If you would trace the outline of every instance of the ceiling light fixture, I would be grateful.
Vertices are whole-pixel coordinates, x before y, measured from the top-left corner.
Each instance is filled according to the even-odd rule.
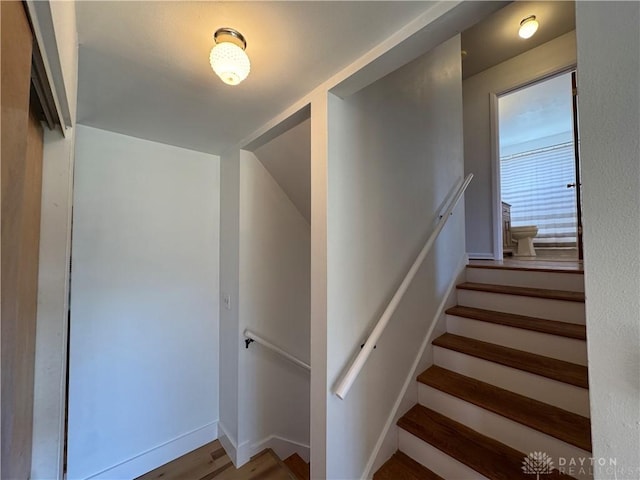
[[[530,16],[525,18],[521,21],[519,31],[519,36],[524,39],[527,39],[533,36],[537,30],[539,26],[538,22],[535,15]]]
[[[229,85],[236,85],[243,81],[248,75],[250,71],[250,61],[245,51],[246,47],[246,41],[242,34],[234,29],[225,27],[217,30],[214,34],[214,39],[216,44],[211,51],[210,56],[210,63],[213,70],[221,79],[225,83]]]

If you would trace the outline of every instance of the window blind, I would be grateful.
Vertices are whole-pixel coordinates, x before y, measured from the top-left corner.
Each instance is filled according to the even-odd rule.
[[[533,242],[546,246],[570,246],[576,243],[577,214],[576,209],[575,190],[566,186],[575,182],[575,166],[573,141],[553,146],[507,156],[501,157],[501,186],[502,200],[511,205],[511,226],[538,225],[538,235]]]

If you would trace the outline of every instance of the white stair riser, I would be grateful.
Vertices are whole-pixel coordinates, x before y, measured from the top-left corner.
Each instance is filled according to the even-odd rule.
[[[556,458],[560,457],[568,459],[584,459],[592,457],[591,453],[553,437],[489,411],[453,396],[423,384],[419,384],[419,403],[482,434],[494,439],[526,454],[540,451],[545,452]],[[585,479],[590,479],[591,475],[579,477]],[[554,464],[559,464],[556,459]]]
[[[470,468],[405,430],[399,428],[399,450],[423,465],[438,475],[446,479],[467,480],[487,480],[487,478]]]
[[[458,289],[457,294],[459,305],[534,317],[585,325],[585,312],[584,303],[523,296]]]
[[[447,315],[447,332],[507,347],[587,366],[587,349],[585,341],[549,334],[480,321],[462,317]]]
[[[467,268],[466,273],[467,282],[507,285],[514,286],[561,290],[584,292],[584,276],[580,274],[556,272],[523,271],[499,269]]]
[[[434,364],[455,372],[543,402],[588,417],[590,416],[588,390],[517,369],[440,347],[434,346]]]

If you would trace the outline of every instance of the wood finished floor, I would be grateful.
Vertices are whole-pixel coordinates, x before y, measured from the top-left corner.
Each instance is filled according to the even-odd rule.
[[[489,437],[483,435],[465,426],[421,405],[417,404],[398,420],[397,425],[417,437],[430,444],[445,454],[463,463],[485,477],[494,480],[533,480],[532,475],[524,473],[522,469],[522,461],[524,454]],[[571,478],[555,470],[550,474],[544,474],[544,480],[570,480]]]
[[[501,325],[549,334],[582,340],[586,340],[586,326],[582,325],[519,315],[476,308],[457,305],[446,310],[445,314]]]
[[[284,460],[284,464],[289,468],[295,477],[299,480],[310,480],[310,465],[303,460],[296,452]]]
[[[154,470],[136,479],[137,480],[234,480],[296,480],[290,471],[283,463],[271,450],[267,450],[253,457],[249,462],[239,469],[235,468],[219,441],[216,440]]]
[[[433,345],[462,353],[471,356],[552,379],[582,388],[588,389],[588,372],[587,367],[560,360],[481,341],[449,333],[445,333],[433,341]]]
[[[496,268],[531,271],[558,271],[579,273],[583,273],[583,262],[571,259],[564,260],[535,258],[531,259],[504,258],[502,261],[490,260],[470,260],[469,265],[472,268],[476,267],[491,268]]]
[[[588,451],[592,450],[590,420],[584,417],[492,385],[433,365],[417,377],[419,382],[452,396],[554,437]]]
[[[576,302],[584,303],[586,295],[582,292],[546,289],[505,285],[498,285],[485,283],[465,282],[457,285],[457,290],[471,290],[492,293],[504,294],[538,298]]]

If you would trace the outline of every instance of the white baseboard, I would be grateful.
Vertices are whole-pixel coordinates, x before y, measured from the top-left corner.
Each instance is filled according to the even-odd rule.
[[[469,253],[467,254],[469,259],[480,260],[495,260],[496,258],[494,254],[492,253]]]
[[[248,440],[236,446],[236,468],[239,468],[245,464],[251,459],[252,455],[252,450],[251,445]]]
[[[85,480],[96,480],[133,479],[150,471],[200,447],[218,438],[218,422],[212,422],[190,432],[186,433],[113,466],[85,478]]]
[[[227,454],[236,468],[239,468],[238,459],[238,452],[237,443],[234,437],[229,434],[228,430],[220,420],[218,423],[218,430],[219,434],[218,439]]]
[[[270,435],[264,439],[253,444],[251,448],[251,456],[255,455],[268,448],[272,449],[281,460],[285,459],[296,452],[305,462],[309,462],[310,458],[310,447],[309,445],[275,435]]]
[[[444,310],[454,304],[455,287],[461,280],[464,271],[469,259],[468,255],[463,255],[456,269],[453,278],[444,295],[428,330],[406,378],[404,383],[364,470],[361,479],[369,479],[395,451],[398,447],[398,439],[396,423],[401,414],[401,407],[406,404],[417,402],[417,386],[414,390],[416,399],[407,398],[409,387],[416,382],[417,371],[427,348],[430,344],[435,329],[438,324],[445,321]]]
[[[270,435],[254,443],[246,441],[239,445],[231,441],[228,436],[221,435],[220,440],[227,453],[231,458],[237,469],[246,463],[255,455],[268,448],[272,449],[281,460],[285,459],[293,453],[297,453],[308,463],[310,459],[310,446],[306,444],[289,439],[276,435]],[[229,441],[229,451],[227,448],[225,441]],[[223,431],[222,424],[220,430]]]

